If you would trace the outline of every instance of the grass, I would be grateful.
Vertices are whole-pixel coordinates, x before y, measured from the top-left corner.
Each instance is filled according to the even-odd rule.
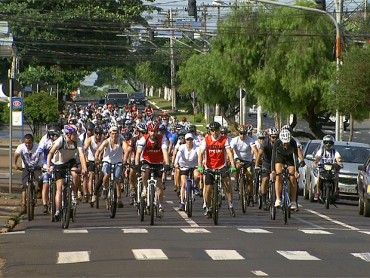
[[[182,107],[178,107],[178,111],[177,112],[173,112],[171,111],[172,107],[172,102],[164,99],[157,96],[152,96],[154,97],[147,97],[150,103],[156,106],[160,109],[163,110],[168,111],[169,115],[178,117],[176,118],[180,120],[184,116],[185,116],[189,122],[196,125],[198,130],[205,132],[206,130],[205,125],[206,127],[206,122],[203,116],[201,122],[196,122],[196,118],[195,115],[193,115],[184,110]]]

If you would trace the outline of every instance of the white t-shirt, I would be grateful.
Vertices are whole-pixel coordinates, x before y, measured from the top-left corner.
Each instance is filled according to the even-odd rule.
[[[335,162],[340,160],[341,156],[338,151],[335,150],[335,149],[328,151],[322,148],[321,148],[316,152],[315,157],[320,157],[320,159],[319,163],[335,163]]]
[[[19,145],[15,151],[15,153],[17,153],[21,156],[22,162],[22,167],[25,168],[26,164],[30,166],[34,166],[37,165],[41,167],[42,166],[42,162],[40,158],[39,160],[39,155],[37,151],[38,147],[38,145],[37,143],[33,143],[33,146],[31,150],[28,150],[28,149],[24,143],[23,143]]]
[[[243,140],[239,138],[241,137],[237,136],[231,139],[230,145],[234,152],[234,159],[239,159],[245,161],[252,161],[253,158],[251,150],[255,145],[255,139],[252,138],[248,136],[246,136],[244,140]]]
[[[181,170],[184,170],[188,168],[193,168],[197,167],[198,163],[198,159],[199,149],[197,146],[193,144],[192,150],[188,150],[186,144],[182,144],[179,148],[175,159],[175,164],[179,164]]]
[[[57,147],[57,149],[53,156],[52,160],[50,161],[55,165],[60,165],[64,164],[68,162],[72,159],[74,159],[78,160],[79,156],[79,150],[83,148],[81,140],[78,137],[76,143],[67,143],[67,138],[65,138],[62,134],[54,143]],[[68,145],[66,149],[64,145]]]

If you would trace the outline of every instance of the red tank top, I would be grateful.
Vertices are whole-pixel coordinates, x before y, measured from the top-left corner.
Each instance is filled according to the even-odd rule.
[[[144,137],[146,141],[146,144],[143,151],[142,155],[142,159],[150,163],[155,164],[159,164],[163,163],[164,158],[163,157],[162,148],[161,150],[162,142],[162,135],[158,135],[155,142],[151,142],[147,133]]]
[[[226,162],[225,149],[225,145],[227,141],[227,137],[225,136],[220,136],[220,138],[216,141],[215,142],[212,138],[210,134],[205,137],[206,149],[206,167],[213,170],[215,169],[219,169],[225,166]]]

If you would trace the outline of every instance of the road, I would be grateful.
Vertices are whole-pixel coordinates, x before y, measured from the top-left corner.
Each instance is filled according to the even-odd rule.
[[[282,214],[278,212],[276,220],[271,220],[268,212],[260,210],[256,207],[249,207],[246,214],[242,214],[237,194],[233,197],[237,215],[234,219],[228,212],[224,201],[218,226],[214,226],[211,220],[204,217],[200,197],[196,200],[192,219],[187,218],[185,213],[177,211],[178,201],[176,194],[171,190],[172,185],[168,184],[165,194],[166,205],[164,218],[155,220],[154,226],[150,226],[148,217],[141,223],[138,219],[135,208],[128,204],[128,198],[124,199],[125,206],[117,212],[116,218],[110,219],[105,208],[92,208],[87,204],[78,204],[77,222],[71,223],[69,230],[62,230],[59,223],[50,222],[48,216],[41,215],[42,207],[37,207],[35,218],[32,222],[24,221],[14,233],[0,234],[0,257],[7,260],[6,266],[3,270],[4,277],[79,277],[86,276],[109,277],[243,277],[265,276],[280,277],[367,277],[370,269],[370,232],[369,219],[358,215],[356,203],[340,203],[326,211],[323,204],[309,202],[300,197],[300,211],[294,214],[284,226]]]

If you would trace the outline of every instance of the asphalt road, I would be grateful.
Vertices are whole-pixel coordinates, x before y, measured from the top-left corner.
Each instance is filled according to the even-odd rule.
[[[36,210],[35,220],[31,222],[23,221],[14,233],[0,234],[0,257],[7,260],[3,273],[4,277],[146,277],[250,277],[261,276],[286,277],[367,277],[370,269],[370,236],[369,219],[358,215],[356,203],[340,203],[326,211],[323,204],[309,202],[300,197],[300,211],[293,214],[285,226],[282,214],[278,212],[276,220],[271,220],[268,212],[260,210],[256,207],[249,207],[245,215],[241,212],[238,195],[233,196],[237,215],[234,219],[229,215],[225,201],[223,205],[218,226],[213,225],[212,220],[203,216],[201,198],[196,199],[193,216],[190,220],[184,213],[177,210],[178,198],[171,189],[172,185],[168,184],[165,194],[166,205],[164,218],[155,220],[154,226],[150,226],[148,217],[142,222],[138,219],[135,208],[128,204],[128,198],[124,199],[125,206],[117,212],[116,218],[110,219],[105,208],[92,208],[87,204],[79,203],[76,222],[71,223],[69,230],[62,230],[60,223],[51,223],[48,216],[42,215],[40,205]]]

